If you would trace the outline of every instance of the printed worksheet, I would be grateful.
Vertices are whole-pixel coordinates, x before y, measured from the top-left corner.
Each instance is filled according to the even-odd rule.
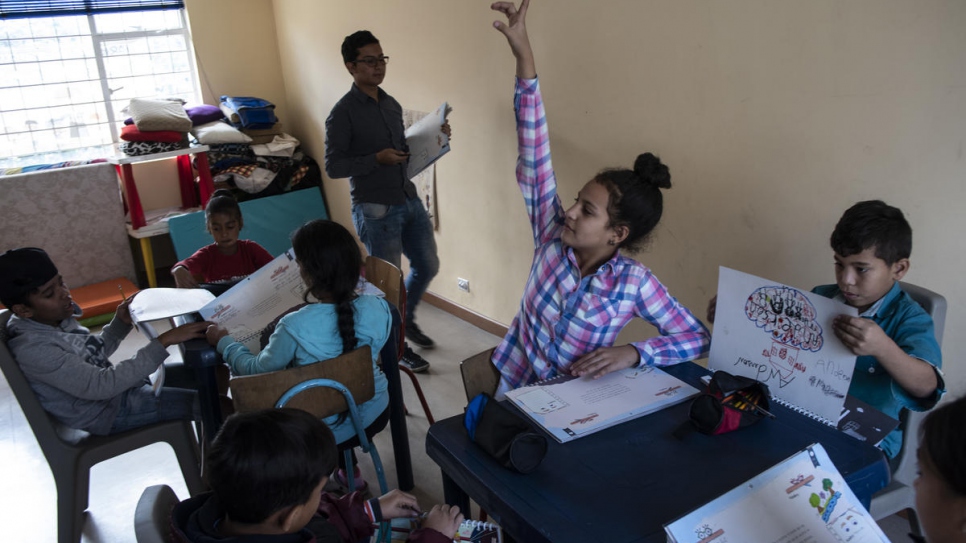
[[[433,112],[416,122],[405,131],[405,137],[410,153],[408,168],[408,177],[413,178],[445,154],[450,150],[449,139],[442,131],[440,127],[445,123],[448,115],[452,110],[445,101]]]
[[[287,310],[305,302],[303,295],[306,289],[301,277],[293,250],[289,249],[199,310],[202,316],[206,320],[218,323],[227,329],[233,338],[244,345],[253,353],[260,352],[260,334],[274,319]]]
[[[564,376],[507,392],[506,398],[560,442],[566,442],[682,402],[698,393],[697,389],[656,367],[648,366],[639,368],[630,368],[613,372],[597,379]]]
[[[719,273],[718,296],[708,369],[721,370],[755,379],[767,385],[775,400],[835,427],[840,416],[852,378],[856,358],[833,333],[832,320],[839,315],[857,316],[856,309],[825,297],[721,266]]]
[[[814,444],[805,450],[769,469],[706,505],[665,526],[669,541],[683,543],[889,543],[888,539],[848,486],[820,444]]]

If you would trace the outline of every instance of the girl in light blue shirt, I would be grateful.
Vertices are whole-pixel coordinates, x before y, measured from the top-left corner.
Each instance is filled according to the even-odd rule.
[[[206,336],[226,361],[234,375],[248,375],[275,371],[296,365],[306,365],[331,359],[365,345],[370,346],[373,360],[375,396],[359,406],[359,412],[367,428],[388,409],[388,382],[377,362],[379,353],[389,336],[392,320],[389,306],[383,298],[369,295],[357,295],[355,289],[359,280],[362,258],[357,244],[348,231],[337,223],[325,220],[316,220],[305,224],[296,231],[292,239],[294,252],[306,287],[306,302],[310,293],[316,300],[281,318],[264,349],[256,355],[232,337],[221,326],[212,326]],[[355,435],[351,421],[335,416],[325,419],[340,444]]]

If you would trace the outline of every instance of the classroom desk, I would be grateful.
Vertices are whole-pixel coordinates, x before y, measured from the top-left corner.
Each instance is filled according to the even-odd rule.
[[[531,543],[605,541],[612,543],[667,541],[663,525],[713,499],[816,441],[822,444],[856,495],[867,507],[872,494],[886,485],[891,477],[884,455],[876,448],[783,407],[772,405],[776,419],[766,419],[746,429],[714,437],[691,431],[679,439],[671,435],[686,421],[690,403],[686,402],[561,445],[548,436],[549,448],[541,467],[527,476],[506,470],[469,440],[459,415],[431,425],[426,438],[427,454],[441,467],[446,502],[465,510],[470,496],[516,541]],[[691,362],[667,368],[668,372],[702,389],[700,378],[707,370]]]
[[[382,368],[388,383],[390,418],[389,422],[397,475],[398,488],[405,491],[411,490],[414,486],[411,455],[406,417],[397,358],[398,335],[401,327],[401,319],[395,308],[390,305],[393,318],[393,324],[389,338],[380,353]],[[216,366],[223,364],[221,357],[204,339],[195,339],[181,344],[184,363],[195,371],[198,381],[198,388],[202,419],[206,429],[205,438],[210,442],[220,428],[222,421],[215,371]],[[185,322],[183,318],[179,318],[178,324]]]

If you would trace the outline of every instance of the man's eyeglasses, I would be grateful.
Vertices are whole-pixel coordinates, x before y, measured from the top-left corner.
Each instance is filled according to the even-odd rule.
[[[363,63],[373,68],[381,64],[384,65],[388,63],[389,57],[387,56],[381,56],[377,57],[369,56],[352,61],[355,63]]]

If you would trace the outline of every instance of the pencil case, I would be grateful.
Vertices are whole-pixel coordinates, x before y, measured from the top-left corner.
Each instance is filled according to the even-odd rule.
[[[707,435],[718,435],[733,431],[756,423],[766,416],[771,416],[769,410],[769,391],[767,386],[756,380],[741,376],[736,376],[724,371],[716,371],[712,376],[707,392],[696,397],[691,403],[689,415],[690,420],[697,430]]]
[[[488,394],[482,393],[471,400],[465,411],[464,424],[470,438],[505,467],[521,473],[529,473],[536,469],[542,461],[547,451],[547,441],[545,436],[535,432],[527,421],[507,408],[502,402],[495,401]]]

